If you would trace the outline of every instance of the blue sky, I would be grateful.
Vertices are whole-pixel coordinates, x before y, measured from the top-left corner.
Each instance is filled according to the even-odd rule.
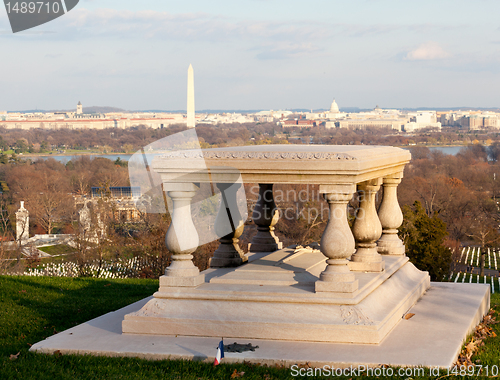
[[[333,0],[289,1],[275,0],[149,1],[81,0],[77,7],[61,18],[28,31],[12,34],[4,7],[0,11],[0,65],[1,73],[0,110],[43,109],[69,109],[81,100],[84,105],[114,106],[126,109],[185,109],[187,68],[191,62],[195,72],[196,109],[242,109],[327,108],[334,97],[341,107],[456,107],[461,106],[500,107],[500,2],[496,0],[463,1]]]

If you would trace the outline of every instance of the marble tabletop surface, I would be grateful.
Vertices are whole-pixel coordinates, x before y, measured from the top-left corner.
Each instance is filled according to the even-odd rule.
[[[396,173],[401,173],[411,158],[410,152],[404,149],[386,146],[344,145],[298,145],[283,144],[279,145],[260,145],[184,150],[166,153],[153,159],[152,168],[161,175],[164,181],[175,182],[206,182],[210,181],[207,175],[209,171],[214,182],[225,181],[240,174],[245,182],[262,183],[300,183],[323,184],[356,183]]]

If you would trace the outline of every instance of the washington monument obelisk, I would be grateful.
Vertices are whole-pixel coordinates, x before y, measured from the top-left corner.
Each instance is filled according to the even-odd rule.
[[[190,63],[188,70],[188,77],[187,100],[187,128],[195,128],[195,112],[194,89],[194,77],[193,68]]]

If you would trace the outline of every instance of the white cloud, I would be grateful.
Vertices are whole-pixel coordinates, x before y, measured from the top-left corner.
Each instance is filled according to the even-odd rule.
[[[256,55],[257,58],[262,60],[271,59],[280,59],[297,58],[301,56],[311,55],[311,54],[323,50],[309,43],[297,44],[290,44],[286,43],[288,44],[284,44],[269,46],[264,46],[263,51]]]
[[[108,9],[99,9],[91,11],[84,9],[79,9],[68,14],[63,22],[69,33],[73,30],[78,28],[78,36],[94,37],[99,35],[116,36],[122,38],[137,37],[156,38],[172,40],[191,41],[195,40],[215,42],[220,41],[238,41],[244,38],[272,39],[276,41],[294,41],[323,40],[331,37],[333,33],[331,25],[321,25],[316,22],[303,22],[299,24],[291,21],[254,21],[248,20],[234,21],[223,16],[204,13],[202,12],[177,14],[155,11],[124,11]]]
[[[451,55],[443,49],[440,45],[435,42],[427,42],[422,44],[415,49],[407,53],[405,60],[435,60],[447,58]]]

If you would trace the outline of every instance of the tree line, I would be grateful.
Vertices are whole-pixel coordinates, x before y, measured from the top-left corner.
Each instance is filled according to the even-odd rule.
[[[10,214],[13,215],[14,208],[18,206],[20,201],[24,201],[33,221],[31,228],[33,233],[71,232],[73,228],[73,223],[77,218],[77,209],[74,196],[88,196],[92,186],[108,188],[112,186],[129,186],[128,169],[119,163],[103,158],[91,158],[87,156],[82,156],[71,160],[64,164],[52,158],[32,162],[26,161],[21,161],[0,166],[0,178],[8,186],[8,192],[3,192],[2,196],[6,207],[10,208]]]
[[[197,126],[196,131],[203,148],[246,145],[253,144],[279,144],[283,143],[300,144],[375,145],[408,146],[417,145],[438,145],[455,144],[464,145],[481,143],[487,145],[500,141],[500,134],[494,131],[463,131],[456,128],[445,128],[440,132],[429,130],[422,130],[410,135],[385,128],[370,128],[354,130],[334,128],[326,129],[322,126],[307,128],[285,128],[275,123],[233,123],[216,125],[201,124]],[[94,129],[73,130],[64,128],[56,130],[38,129],[25,130],[7,129],[0,126],[0,151],[18,153],[48,153],[53,151],[76,150],[91,150],[109,153],[132,153],[153,142],[186,129],[185,125],[172,125],[167,128],[157,129],[141,126],[124,129],[113,128],[100,130]],[[0,154],[0,162],[8,160]]]
[[[412,160],[406,167],[403,180],[398,189],[399,201],[404,210],[406,220],[400,231],[409,249],[408,254],[419,251],[420,268],[431,270],[433,279],[442,279],[451,261],[451,249],[461,243],[474,242],[483,246],[493,246],[499,242],[497,229],[499,224],[497,200],[500,195],[500,143],[491,140],[489,146],[473,144],[463,147],[456,157],[418,146],[411,148]],[[31,233],[74,233],[78,215],[75,197],[88,196],[91,187],[129,186],[127,163],[84,156],[70,160],[65,165],[53,159],[29,161],[12,158],[0,162],[0,183],[3,189],[1,210],[4,222],[0,229],[13,235],[14,212],[23,199],[31,214]],[[203,147],[252,144],[281,143],[367,144],[394,145],[405,144],[408,137],[389,131],[371,129],[360,131],[313,128],[306,130],[285,130],[273,123],[255,124],[247,125],[197,126],[197,133]],[[35,141],[49,141],[67,146],[72,141],[80,146],[104,144],[120,149],[129,143],[132,151],[171,134],[184,130],[183,125],[166,129],[155,130],[140,127],[128,130],[45,131],[37,130],[22,134],[14,130],[2,135],[2,139],[7,145],[22,137],[28,141],[28,146]],[[283,218],[275,228],[285,245],[294,243],[305,244],[319,240],[328,219],[328,214],[309,214],[305,210],[327,208],[324,200],[319,197],[311,200],[284,199],[275,201],[281,209],[291,210],[292,218]],[[118,221],[109,220],[110,235],[121,241],[108,249],[118,254],[120,247],[128,247],[128,252],[152,254],[162,243],[169,219],[144,216],[142,225],[124,225]],[[207,265],[209,256],[217,246],[216,242],[201,248],[197,259],[201,268]],[[256,231],[251,223],[240,240],[243,249]],[[417,246],[424,240],[429,240],[429,236],[435,237],[435,248]],[[433,138],[433,132],[423,131],[420,138]],[[281,185],[274,188],[288,192],[290,185]],[[168,253],[162,251],[163,264],[168,263]],[[356,209],[356,200],[352,199],[350,210]],[[444,136],[451,141],[454,137],[445,131]],[[249,216],[253,203],[249,200]],[[314,186],[307,190],[314,192]]]

